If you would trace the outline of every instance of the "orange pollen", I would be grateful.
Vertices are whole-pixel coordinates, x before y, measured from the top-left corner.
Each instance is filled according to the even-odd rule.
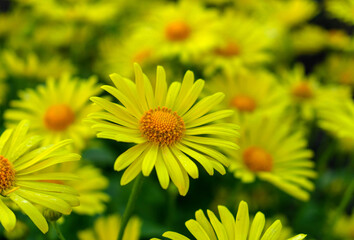
[[[185,129],[185,125],[183,119],[174,112],[169,109],[165,107],[155,109],[151,109],[144,113],[140,121],[140,130],[143,136],[147,138],[151,142],[157,144],[161,146],[167,145],[171,145],[179,141],[183,136]]]
[[[185,21],[178,20],[178,21],[171,22],[166,26],[165,31],[165,35],[168,40],[173,41],[181,41],[186,39],[189,37],[191,30],[190,28]]]
[[[253,146],[248,148],[243,152],[243,160],[245,164],[250,170],[254,172],[265,171],[269,172],[272,170],[273,164],[272,158],[271,155],[264,150],[258,147]]]
[[[313,97],[313,92],[311,87],[308,82],[302,81],[293,87],[292,92],[293,96],[294,96],[300,99],[309,99]]]
[[[0,155],[0,194],[12,187],[14,183],[15,177],[15,170],[14,170],[12,165],[9,161],[9,160]]]
[[[48,108],[45,114],[44,118],[44,122],[47,128],[54,131],[61,131],[65,130],[74,122],[75,118],[74,112],[72,111],[70,107],[64,104],[56,104],[58,105],[53,105]]]
[[[225,57],[232,57],[240,54],[240,49],[238,45],[233,42],[228,42],[225,46],[218,48],[215,49],[215,53],[218,55]]]
[[[243,95],[238,95],[231,99],[230,105],[237,108],[239,111],[248,112],[252,112],[255,110],[256,106],[256,102],[251,98],[247,96]]]

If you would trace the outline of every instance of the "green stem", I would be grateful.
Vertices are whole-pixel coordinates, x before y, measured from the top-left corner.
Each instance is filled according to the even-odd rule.
[[[332,224],[330,225],[334,226],[336,223],[341,214],[342,214],[348,205],[350,201],[354,194],[354,178],[350,183],[348,187],[345,192],[341,202],[340,203],[334,215]]]
[[[143,178],[142,174],[139,174],[135,180],[127,205],[121,223],[119,231],[118,240],[122,240],[124,232],[125,229],[131,216],[134,209],[134,206],[138,196],[139,191],[141,187]]]
[[[58,238],[61,240],[65,240],[65,238],[62,233],[56,221],[52,221],[50,222],[54,229],[56,230]]]

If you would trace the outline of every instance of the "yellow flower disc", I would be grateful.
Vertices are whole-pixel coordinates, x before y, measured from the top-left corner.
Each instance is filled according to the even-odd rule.
[[[215,53],[221,56],[226,57],[232,57],[240,54],[240,49],[238,45],[233,42],[228,42],[226,45],[226,46],[215,49]]]
[[[308,82],[307,82],[301,81],[303,82],[299,82],[298,84],[294,86],[292,90],[292,94],[296,97],[300,99],[309,99],[313,97],[313,91],[311,87]]]
[[[243,95],[239,95],[232,98],[230,105],[236,108],[240,111],[245,112],[252,112],[255,110],[256,106],[256,102],[251,98],[247,96]]]
[[[146,112],[143,116],[140,121],[140,130],[143,136],[147,138],[150,142],[155,143],[159,145],[171,145],[179,141],[182,137],[185,130],[185,125],[183,119],[174,112],[169,109],[165,107],[155,109],[151,109]]]
[[[168,40],[173,41],[181,41],[186,39],[189,37],[191,30],[187,23],[183,21],[173,21],[175,22],[171,22],[166,26],[165,30],[165,34]]]
[[[264,171],[268,171],[268,172],[272,170],[273,162],[271,155],[264,150],[258,147],[253,146],[246,149],[243,153],[243,160],[246,165],[251,171],[255,172]]]
[[[45,114],[44,119],[45,124],[48,129],[55,131],[61,131],[65,130],[74,122],[75,118],[74,112],[72,111],[70,107],[64,104],[56,104],[58,105],[53,105],[48,108]]]
[[[0,193],[10,188],[13,184],[15,177],[15,171],[12,166],[8,159],[7,159],[2,156],[0,156]]]

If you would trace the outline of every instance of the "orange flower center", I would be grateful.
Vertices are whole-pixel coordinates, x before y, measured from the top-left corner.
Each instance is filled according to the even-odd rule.
[[[12,165],[9,161],[9,160],[4,157],[0,155],[0,193],[1,193],[13,186],[14,181],[15,177],[15,170],[14,170]]]
[[[151,142],[157,144],[161,146],[166,145],[171,145],[179,141],[182,137],[184,133],[185,129],[185,125],[183,119],[174,112],[169,109],[165,107],[155,109],[151,109],[146,112],[143,116],[140,121],[140,130],[143,136],[147,138]]]
[[[272,170],[273,163],[271,155],[264,150],[258,147],[253,146],[246,149],[243,153],[243,160],[245,164],[251,171],[255,172],[264,171],[268,171],[268,172]]]
[[[64,104],[56,104],[58,105],[53,105],[48,108],[45,114],[44,118],[44,122],[47,128],[54,131],[61,131],[65,130],[74,122],[75,118],[74,112],[72,111],[70,107]]]
[[[342,84],[349,85],[353,83],[354,81],[354,75],[348,70],[346,71],[344,71],[339,77],[339,82]]]
[[[233,42],[228,42],[224,47],[216,48],[215,51],[216,54],[225,57],[232,57],[237,55],[240,54],[240,49],[238,45]]]
[[[256,102],[251,98],[247,96],[243,95],[239,95],[232,98],[230,105],[237,108],[239,111],[248,112],[253,112],[256,107]]]
[[[171,22],[166,26],[165,31],[166,38],[171,41],[181,41],[186,39],[189,37],[191,30],[190,28],[185,21],[177,20],[179,21],[175,21]]]
[[[301,81],[293,87],[292,92],[293,96],[294,96],[300,99],[309,99],[313,97],[313,91],[311,87],[308,82],[302,81]]]
[[[137,52],[133,59],[133,62],[136,62],[140,64],[142,63],[151,56],[151,50],[149,49],[144,49],[144,50]]]

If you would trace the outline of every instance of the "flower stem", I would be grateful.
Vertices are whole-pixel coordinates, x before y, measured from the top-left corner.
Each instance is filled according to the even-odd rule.
[[[341,214],[343,213],[350,201],[353,197],[354,193],[354,178],[350,183],[348,187],[345,192],[341,202],[340,203],[336,211],[333,220],[332,225],[333,227],[336,223]]]
[[[127,225],[130,218],[134,209],[134,206],[138,196],[142,183],[143,178],[142,174],[139,174],[135,180],[133,187],[128,200],[127,206],[124,213],[119,231],[118,240],[122,240],[126,226]]]
[[[53,227],[56,231],[57,235],[60,240],[65,240],[65,238],[62,233],[56,221],[52,221],[50,222]]]

